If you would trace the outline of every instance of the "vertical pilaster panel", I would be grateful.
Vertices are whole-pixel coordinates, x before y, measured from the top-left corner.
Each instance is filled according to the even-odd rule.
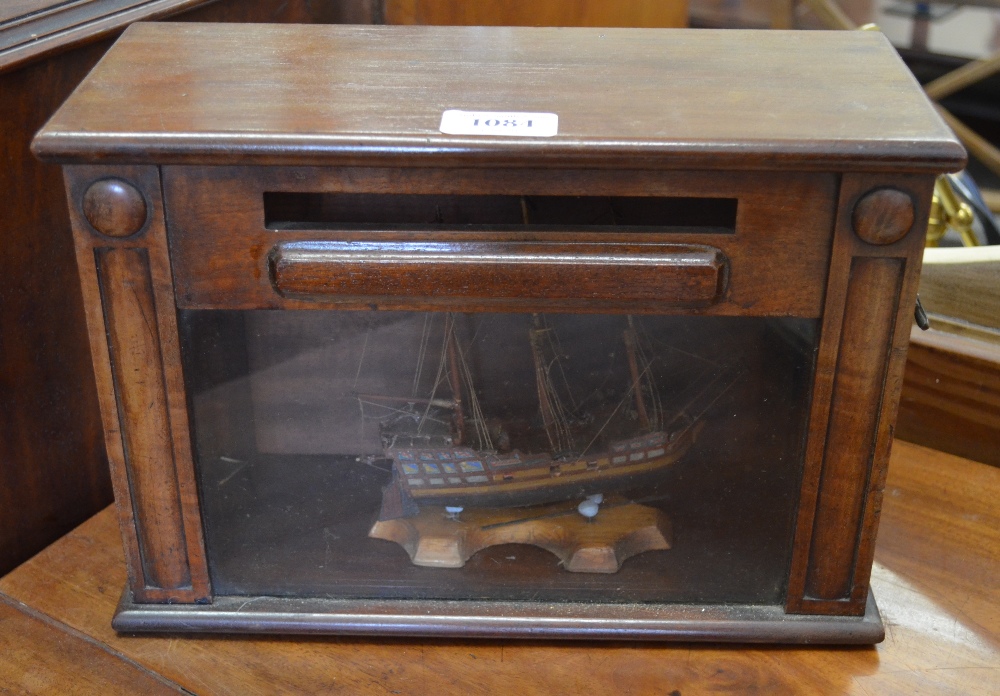
[[[178,491],[160,343],[147,250],[143,248],[103,248],[95,251],[109,346],[113,379],[123,442],[129,491],[137,518],[136,525],[143,572],[147,586],[176,589],[190,586],[190,574]]]
[[[864,613],[886,469],[914,304],[933,178],[925,176],[898,176],[888,180],[877,175],[843,176],[817,359],[804,471],[786,607],[789,612],[860,616]]]
[[[807,595],[818,599],[837,600],[850,596],[856,549],[863,509],[865,489],[861,483],[867,481],[874,453],[873,446],[880,416],[880,407],[897,308],[896,301],[905,265],[901,258],[853,258],[841,331],[836,380],[834,385],[806,586]]]
[[[203,544],[178,343],[176,317],[159,175],[157,167],[79,167],[66,167],[68,195],[106,440],[133,599],[139,602],[207,602],[211,595]]]

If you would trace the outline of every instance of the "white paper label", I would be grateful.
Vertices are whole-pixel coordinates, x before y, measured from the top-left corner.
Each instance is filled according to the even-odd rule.
[[[476,112],[457,110],[445,110],[442,115],[440,129],[442,133],[456,135],[479,135],[529,137],[552,137],[558,133],[558,115],[554,113],[502,112]]]

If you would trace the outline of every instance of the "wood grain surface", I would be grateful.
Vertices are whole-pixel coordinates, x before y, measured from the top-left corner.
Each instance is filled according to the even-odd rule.
[[[96,694],[179,694],[185,692],[104,645],[8,597],[0,595],[0,670],[0,692],[19,694],[62,694],[68,696]]]
[[[853,214],[857,201],[885,187],[887,182],[874,175],[843,176],[840,191],[840,214],[837,221],[812,397],[811,417],[787,604],[788,610],[860,615],[864,609],[891,443],[919,274],[919,262],[930,202],[932,180],[911,175],[895,177],[893,186],[906,191],[914,204],[916,220],[909,235],[891,244],[870,244],[855,234]]]
[[[923,332],[914,327],[907,356],[905,381],[900,403],[896,436],[906,440],[952,453],[978,461],[1000,466],[1000,345],[933,329]]]
[[[309,0],[249,0],[5,0],[0,6],[0,73],[25,65],[42,57],[102,39],[112,37],[133,22],[183,18],[189,21],[327,22],[332,21],[371,21],[358,6],[366,0],[344,0],[339,3],[316,3]],[[344,5],[349,11],[332,6]]]
[[[9,0],[0,5],[0,72],[17,66],[63,47],[99,39],[136,21],[157,19],[205,4],[205,0],[91,0],[71,2],[52,0]]]
[[[508,165],[529,158],[538,166],[658,167],[836,169],[944,172],[960,168],[966,155],[885,38],[877,32],[779,32],[601,28],[238,26],[142,24],[132,27],[40,133],[33,147],[42,159],[89,161],[295,164],[432,165]],[[448,136],[437,130],[444,109],[553,112],[559,115],[559,134],[551,138]]]
[[[722,251],[729,266],[724,293],[715,304],[698,311],[726,314],[820,316],[823,304],[823,285],[815,280],[827,274],[837,186],[834,175],[774,172],[767,175],[695,171],[666,171],[655,174],[629,169],[615,171],[516,169],[418,169],[226,167],[163,167],[164,198],[170,211],[171,256],[179,308],[317,308],[320,298],[313,295],[307,303],[277,295],[269,275],[269,255],[275,243],[327,240],[367,242],[444,240],[452,242],[491,240],[512,242],[543,239],[562,242],[670,243],[712,246]],[[448,194],[456,191],[486,195],[619,196],[738,198],[734,233],[677,229],[639,232],[564,225],[555,231],[487,230],[469,230],[460,226],[437,231],[400,229],[352,230],[336,224],[303,221],[279,232],[268,228],[267,192]],[[386,308],[392,297],[383,297],[380,306]],[[632,298],[628,309],[639,310]]]
[[[0,277],[0,415],[0,551],[0,572],[8,571],[109,504],[112,497],[70,227],[60,167],[40,163],[28,149],[32,137],[109,46],[96,42],[0,76],[0,218],[0,252],[8,269]]]
[[[69,648],[45,631],[15,633],[19,643],[41,653],[54,644],[62,657],[0,662],[0,685],[16,693],[72,693],[72,685],[105,677],[135,692],[152,692],[149,672],[197,694],[295,693],[628,694],[691,694],[720,693],[904,695],[935,694],[991,695],[1000,691],[1000,518],[994,502],[1000,494],[1000,470],[902,442],[896,442],[887,488],[873,582],[887,630],[887,641],[873,648],[757,648],[611,643],[340,639],[277,639],[116,635],[109,623],[126,575],[113,511],[100,514],[0,581],[0,592],[44,615],[69,636],[60,641],[91,642],[128,663],[113,668],[104,661],[83,663],[88,647]],[[34,619],[5,615],[0,625],[0,642]],[[32,692],[23,684],[44,683]]]
[[[453,300],[496,300],[515,305],[537,303],[544,309],[561,300],[586,300],[589,309],[612,303],[625,304],[653,302],[684,307],[713,305],[723,291],[727,262],[720,250],[706,245],[581,243],[472,241],[371,242],[363,243],[313,241],[309,242],[280,242],[271,253],[271,276],[274,287],[281,295],[377,302],[386,297],[404,297],[411,301],[444,296]]]
[[[908,233],[914,222],[913,202],[906,193],[890,188],[883,188],[868,193],[856,203],[852,216],[854,230],[863,239],[872,244],[889,244],[899,240]]]
[[[579,0],[569,3],[558,0],[508,0],[489,2],[468,2],[464,0],[384,0],[384,20],[388,24],[527,26],[660,27],[687,27],[688,0],[630,0],[615,2],[604,0]]]
[[[532,544],[558,556],[566,571],[586,573],[616,573],[627,558],[647,551],[670,549],[671,523],[662,511],[616,496],[608,498],[602,511],[602,525],[591,524],[589,519],[577,514],[576,501],[556,503],[539,508],[531,519],[523,520],[524,512],[516,508],[500,509],[471,509],[450,520],[443,507],[424,507],[416,517],[375,521],[368,536],[398,543],[407,551],[414,565],[433,567],[462,567],[471,556],[483,549],[504,544]]]
[[[84,194],[82,201],[84,216],[92,227],[101,234],[117,237],[127,237],[137,232],[146,223],[148,208],[141,194],[127,182],[113,179],[106,179],[94,183]]]
[[[128,565],[135,595],[142,601],[197,601],[210,593],[204,556],[202,527],[189,440],[190,434],[182,374],[159,172],[156,167],[118,167],[112,172],[140,192],[150,206],[147,222],[140,232],[125,238],[101,235],[86,224],[81,202],[94,182],[110,178],[107,167],[65,167],[69,215],[74,228],[79,272],[107,449],[123,535],[131,549]]]
[[[119,403],[120,429],[126,454],[129,484],[140,547],[146,554],[142,563],[146,584],[161,588],[172,589],[189,587],[192,579],[185,549],[183,524],[175,481],[177,475],[174,461],[165,384],[162,377],[163,365],[156,322],[152,320],[156,315],[148,252],[144,248],[100,249],[97,254],[98,271],[102,286],[112,372]]]
[[[906,440],[1000,467],[1000,292],[996,286],[1000,273],[1000,246],[925,249],[919,295],[931,321],[931,329],[925,332],[914,328],[911,337],[896,434]]]
[[[975,247],[929,248],[925,250],[920,285],[920,295],[933,327],[954,334],[959,334],[1000,345],[1000,293],[997,289],[997,279],[1000,275],[1000,245]]]
[[[857,258],[852,262],[851,281],[846,299],[836,382],[832,401],[820,493],[817,507],[809,568],[806,579],[806,594],[816,599],[837,600],[851,595],[857,536],[848,532],[859,527],[867,486],[857,484],[868,479],[872,447],[864,446],[874,441],[879,419],[886,365],[883,355],[888,353],[896,305],[879,300],[898,296],[904,265],[901,259]],[[844,442],[858,442],[859,447],[845,447]]]

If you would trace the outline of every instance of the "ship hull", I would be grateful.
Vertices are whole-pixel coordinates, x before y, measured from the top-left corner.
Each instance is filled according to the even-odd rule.
[[[475,491],[464,490],[460,494],[448,493],[414,496],[414,501],[420,506],[457,506],[465,508],[504,508],[532,506],[583,498],[596,494],[608,494],[646,486],[659,480],[668,463],[652,470],[638,473],[622,474],[597,480],[569,480],[562,482],[549,482],[544,485],[518,490],[503,490],[499,487],[483,487]]]
[[[517,452],[504,456],[487,455],[460,448],[426,448],[391,450],[387,453],[394,462],[394,479],[387,492],[398,493],[420,506],[437,505],[468,508],[517,507],[547,503],[636,488],[652,481],[690,449],[699,428],[694,427],[670,437],[665,433],[652,433],[613,444],[606,453],[588,457],[558,459],[547,455],[521,455]]]

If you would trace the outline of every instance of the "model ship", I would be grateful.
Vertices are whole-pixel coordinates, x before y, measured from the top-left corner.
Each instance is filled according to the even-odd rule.
[[[684,456],[692,446],[703,424],[700,418],[707,406],[694,416],[682,407],[668,424],[662,424],[664,411],[655,385],[650,360],[631,316],[622,335],[630,380],[623,398],[612,410],[607,422],[630,404],[637,424],[633,435],[598,443],[607,423],[587,442],[580,442],[552,374],[559,372],[560,355],[551,329],[544,326],[537,315],[527,337],[534,365],[538,407],[549,450],[529,453],[510,448],[509,438],[502,428],[490,427],[472,382],[472,375],[456,336],[454,318],[448,314],[435,385],[447,382],[450,398],[433,393],[424,398],[377,395],[358,395],[366,403],[405,402],[406,409],[395,409],[404,415],[381,427],[380,434],[384,455],[392,464],[392,480],[383,493],[380,521],[417,515],[420,506],[437,505],[451,509],[515,507],[548,503],[605,494],[638,486]],[[451,413],[447,433],[428,432],[433,413]],[[718,377],[692,400],[704,402],[705,393],[719,381]]]

